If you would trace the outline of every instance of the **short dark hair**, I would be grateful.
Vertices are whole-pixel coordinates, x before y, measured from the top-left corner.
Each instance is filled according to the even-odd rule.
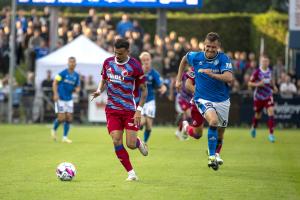
[[[118,39],[115,41],[114,46],[116,49],[123,48],[127,49],[128,51],[129,47],[129,43],[126,39],[122,38]]]
[[[75,60],[76,62],[76,58],[72,56],[68,58],[70,59],[68,60]]]
[[[211,32],[207,34],[205,40],[207,40],[211,42],[218,41],[220,41],[220,37],[218,33],[215,32]]]

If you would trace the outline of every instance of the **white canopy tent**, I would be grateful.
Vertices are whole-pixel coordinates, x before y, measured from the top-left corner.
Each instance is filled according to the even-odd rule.
[[[64,69],[67,69],[68,58],[72,56],[76,58],[77,64],[75,70],[81,75],[87,77],[90,75],[92,75],[95,82],[98,83],[100,80],[100,74],[104,60],[112,55],[112,54],[104,50],[97,45],[85,36],[81,35],[71,42],[61,48],[46,56],[42,58],[37,60],[36,64],[35,81],[35,85],[38,90],[40,89],[42,81],[46,78],[47,72],[49,70],[51,71],[53,76],[54,76]]]
[[[46,56],[36,61],[35,81],[36,93],[34,112],[34,118],[36,119],[42,114],[40,109],[42,108],[42,96],[43,98],[41,87],[42,82],[47,76],[47,72],[49,69],[52,73],[52,79],[57,74],[68,67],[68,58],[72,56],[76,58],[77,65],[75,69],[79,74],[85,76],[86,78],[91,75],[97,86],[101,78],[100,74],[102,67],[102,65],[105,59],[112,56],[112,54],[104,50],[97,45],[85,36],[81,35],[71,42],[61,48]],[[104,108],[97,106],[100,102],[105,102],[106,97],[102,97],[92,102],[89,101],[89,121],[99,121],[104,122],[105,120]]]

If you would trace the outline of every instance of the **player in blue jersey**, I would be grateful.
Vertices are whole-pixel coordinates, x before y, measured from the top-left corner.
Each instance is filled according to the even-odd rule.
[[[225,129],[227,125],[230,105],[229,90],[228,83],[232,82],[233,78],[231,60],[223,53],[218,51],[220,48],[220,36],[216,33],[212,32],[207,34],[204,43],[205,48],[203,52],[188,52],[182,59],[178,71],[176,83],[176,88],[179,89],[182,84],[181,78],[185,67],[187,65],[194,67],[195,75],[195,86],[194,101],[198,109],[207,121],[209,125],[208,132],[208,151],[209,155],[208,160],[208,166],[216,170],[219,168],[219,164],[217,160],[216,150],[218,145],[222,143]]]
[[[155,118],[156,109],[155,96],[155,91],[157,88],[160,94],[164,94],[165,93],[167,89],[166,87],[161,80],[160,75],[156,70],[152,68],[152,61],[150,53],[146,52],[142,52],[139,57],[141,61],[143,70],[146,78],[147,88],[148,93],[145,104],[144,104],[142,112],[142,123],[145,127],[144,134],[144,142],[147,143],[150,136],[153,123],[153,119]]]
[[[53,129],[51,131],[51,136],[56,142],[57,138],[57,128],[59,127],[60,123],[64,122],[64,132],[62,142],[71,143],[73,142],[69,139],[68,140],[68,135],[70,127],[70,123],[72,122],[73,116],[73,103],[72,94],[75,90],[78,94],[80,90],[80,76],[76,71],[75,73],[76,61],[75,57],[69,57],[68,62],[68,69],[63,70],[56,76],[53,82],[53,97],[55,104],[55,112],[57,113],[57,117],[54,121]]]

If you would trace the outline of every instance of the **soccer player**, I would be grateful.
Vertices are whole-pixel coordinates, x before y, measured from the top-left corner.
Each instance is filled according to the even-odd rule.
[[[55,78],[53,82],[53,99],[55,103],[55,112],[57,113],[57,117],[54,121],[53,129],[51,131],[51,136],[56,142],[57,138],[57,130],[60,124],[60,123],[64,122],[64,131],[63,138],[62,142],[71,143],[73,142],[69,139],[68,140],[68,135],[70,127],[70,123],[72,122],[73,118],[73,109],[74,105],[72,97],[73,92],[79,93],[80,89],[80,76],[76,71],[75,73],[76,61],[75,57],[69,57],[68,62],[68,68],[59,73]]]
[[[158,88],[158,90],[161,95],[165,93],[167,91],[167,87],[165,86],[161,80],[159,72],[152,68],[152,61],[150,53],[146,52],[142,52],[139,57],[141,61],[144,74],[145,74],[147,85],[147,96],[146,101],[143,107],[142,114],[142,125],[145,125],[144,136],[144,143],[148,142],[150,136],[153,123],[153,119],[155,118],[156,109],[155,96],[155,89]]]
[[[191,114],[191,126],[187,120],[184,120],[182,123],[182,134],[187,136],[182,136],[185,138],[189,136],[190,136],[196,139],[200,139],[202,136],[203,132],[204,120],[202,116],[196,106],[192,99],[190,104]],[[194,79],[195,77],[194,72],[192,68],[189,69],[191,70],[187,73],[186,74],[187,78],[184,83],[185,84],[184,86],[189,93],[194,94],[195,90],[194,83]]]
[[[139,180],[131,164],[128,152],[126,150],[123,145],[123,134],[124,128],[126,133],[126,144],[128,148],[133,149],[138,148],[143,156],[148,156],[148,151],[147,146],[137,137],[137,133],[141,120],[141,111],[147,96],[147,88],[144,75],[143,70],[139,62],[135,59],[129,56],[129,42],[124,39],[116,39],[114,46],[114,52],[115,56],[106,59],[103,65],[101,74],[102,78],[98,86],[98,89],[92,94],[93,98],[98,97],[104,90],[106,86],[107,89],[108,101],[105,109],[107,122],[108,131],[113,141],[116,154],[121,163],[128,173],[128,178],[125,180],[132,181]],[[136,106],[134,92],[136,87],[139,87],[140,91],[140,97],[139,106]]]
[[[278,90],[272,78],[272,72],[269,66],[270,62],[268,57],[265,55],[261,57],[261,66],[253,72],[249,82],[248,81],[248,86],[255,88],[253,98],[254,96],[254,111],[255,113],[252,122],[251,135],[254,139],[256,136],[256,129],[259,119],[261,119],[262,113],[263,108],[266,108],[267,112],[269,118],[267,124],[269,128],[269,137],[268,137],[270,142],[275,142],[274,129],[274,110],[273,91],[277,92]]]
[[[233,78],[231,60],[223,53],[218,51],[220,48],[220,38],[218,34],[213,32],[207,33],[204,43],[204,52],[188,52],[182,59],[178,71],[176,83],[176,88],[180,88],[182,84],[181,78],[184,69],[187,64],[194,67],[195,75],[195,86],[194,101],[198,109],[202,115],[207,121],[209,126],[208,131],[208,166],[216,170],[218,169],[219,165],[216,158],[216,150],[218,142],[218,126],[223,135],[227,125],[230,105],[229,92],[229,88],[228,83],[232,82]]]
[[[183,123],[183,121],[191,121],[191,104],[190,102],[193,96],[193,93],[189,92],[185,86],[185,84],[189,77],[189,73],[193,72],[192,71],[192,70],[189,66],[186,71],[183,73],[182,78],[182,87],[178,93],[176,97],[176,107],[179,109],[175,109],[180,113],[180,117],[178,125],[178,128],[175,133],[177,137],[181,140],[185,140],[187,139],[187,135],[182,131]]]
[[[182,130],[183,135],[191,136],[192,137],[196,139],[200,139],[202,136],[203,130],[204,120],[202,116],[196,106],[194,102],[192,100],[191,107],[191,111],[192,121],[193,119],[191,126],[187,121],[183,121],[183,132]],[[224,131],[222,128],[218,127],[218,140],[216,148],[216,159],[219,165],[222,165],[224,161],[223,160],[220,156],[220,154],[223,142],[224,136]],[[188,78],[185,83],[185,88],[193,94],[194,94],[195,90],[195,76],[193,71],[188,74]]]

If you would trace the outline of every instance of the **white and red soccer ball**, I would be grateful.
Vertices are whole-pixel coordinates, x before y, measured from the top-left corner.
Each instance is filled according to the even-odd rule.
[[[62,181],[70,181],[74,178],[76,174],[76,170],[75,166],[72,163],[64,162],[62,163],[61,163],[57,166],[56,170],[56,174],[58,178]]]

